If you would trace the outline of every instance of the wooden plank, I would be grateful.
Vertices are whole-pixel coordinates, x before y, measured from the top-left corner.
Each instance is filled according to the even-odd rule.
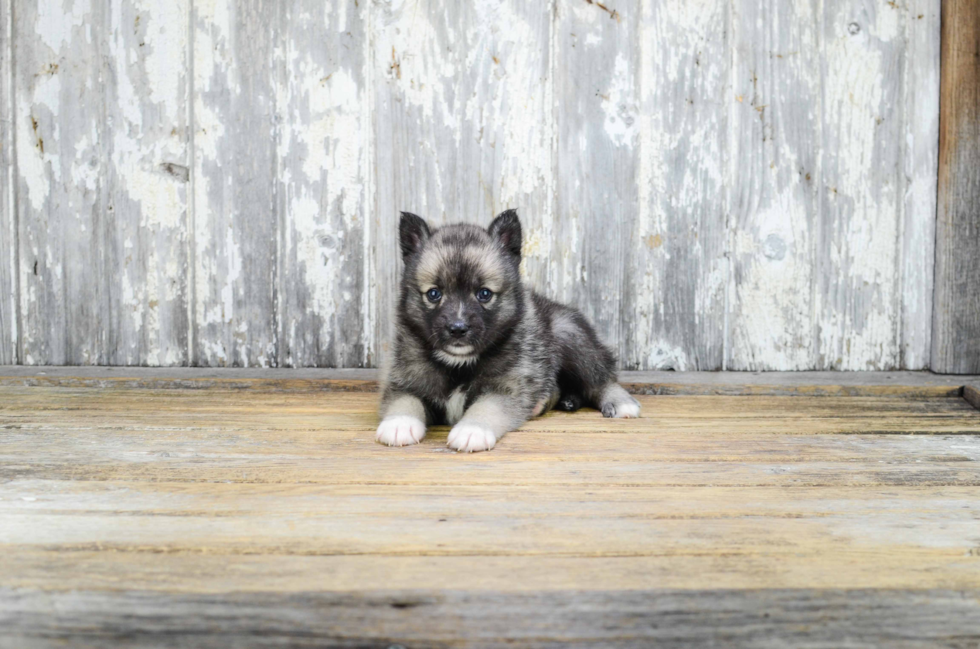
[[[75,6],[68,14],[55,5],[29,3],[16,5],[17,89],[16,128],[22,145],[17,150],[20,290],[23,347],[21,360],[28,364],[180,364],[186,362],[186,249],[188,82],[186,2],[178,2],[156,12],[125,1],[108,8]],[[92,39],[90,29],[101,35]]]
[[[275,366],[278,361],[276,346],[276,311],[277,257],[280,211],[276,195],[277,102],[274,51],[280,41],[279,6],[255,0],[248,2],[219,1],[194,4],[192,19],[194,84],[193,127],[194,168],[191,173],[194,199],[193,215],[191,364],[210,366]]]
[[[341,487],[288,483],[277,485],[199,483],[195,485],[142,481],[84,483],[29,480],[9,481],[3,488],[1,547],[15,551],[84,552],[282,556],[523,556],[601,558],[735,556],[743,571],[760,558],[805,557],[813,564],[840,560],[857,561],[869,552],[869,541],[881,555],[918,557],[934,565],[957,550],[966,555],[976,546],[977,487],[914,488],[848,487],[805,488],[647,487],[538,486],[530,489],[515,485],[479,486],[462,483],[452,490],[425,485]],[[915,583],[913,579],[883,575],[876,584],[868,565],[862,578],[867,585]],[[711,587],[694,575],[687,577],[685,587]],[[980,566],[968,572],[980,579]],[[5,576],[22,572],[12,567]]]
[[[977,208],[980,197],[980,177],[977,172],[980,149],[980,61],[975,54],[980,48],[980,7],[968,0],[951,0],[942,4],[942,61],[938,214],[936,238],[935,286],[931,367],[937,371],[952,373],[980,373],[980,212]]]
[[[902,126],[903,96],[903,57],[906,29],[905,12],[896,4],[880,3],[870,4],[855,0],[835,0],[825,3],[817,29],[820,37],[822,79],[819,123],[821,218],[816,224],[814,273],[817,366],[821,369],[859,370],[899,368],[900,359],[901,288],[902,265],[900,256],[906,183],[902,160],[906,133]],[[928,223],[932,214],[920,213],[913,216]]]
[[[824,80],[819,72],[821,62],[819,25],[822,19],[818,2],[787,3],[776,0],[761,2],[746,0],[734,8],[733,45],[733,96],[725,98],[733,108],[731,187],[731,242],[730,311],[726,368],[737,370],[789,370],[826,369],[816,356],[814,308],[814,237],[822,212],[821,196],[819,123],[822,116],[820,98]]]
[[[638,213],[637,144],[640,98],[636,82],[639,53],[637,25],[641,19],[638,3],[625,1],[604,3],[588,1],[556,3],[554,52],[557,137],[555,257],[560,265],[554,296],[581,309],[601,337],[630,368],[636,365],[631,359],[640,352],[625,348],[620,296],[624,295],[627,251],[637,243],[631,229]]]
[[[934,0],[909,0],[904,18],[907,32],[903,93],[905,98],[903,121],[905,142],[904,161],[905,187],[900,257],[901,261],[901,287],[899,293],[899,304],[901,311],[900,368],[916,370],[930,367],[935,257],[929,250],[935,250],[938,168],[941,26],[941,3]]]
[[[552,21],[555,9],[552,2],[523,2],[519,0],[492,0],[488,2],[453,3],[459,11],[454,27],[460,42],[455,47],[462,48],[463,57],[454,90],[458,98],[457,111],[459,160],[455,180],[458,196],[453,219],[474,220],[485,226],[498,213],[509,208],[517,209],[522,223],[525,282],[547,294],[553,294],[557,273],[556,257],[561,254],[553,233],[559,228],[555,208],[554,140],[555,136],[555,95],[551,40]]]
[[[276,191],[283,217],[278,304],[280,310],[278,338],[280,366],[360,367],[366,363],[369,350],[365,339],[365,301],[369,296],[369,278],[364,260],[365,232],[373,203],[369,182],[371,149],[367,145],[371,130],[367,58],[370,54],[367,15],[369,3],[328,3],[309,1],[281,6],[281,68],[277,111],[281,114],[278,149],[280,169]]]
[[[727,187],[730,74],[729,3],[715,0],[692,7],[688,3],[643,1],[637,18],[641,22],[638,44],[639,114],[635,114],[638,144],[638,212],[626,256],[626,276],[622,300],[631,314],[624,322],[621,367],[672,370],[719,370],[724,362],[726,292],[728,275],[727,242]],[[609,212],[630,216],[630,209]]]
[[[769,644],[828,646],[865,638],[870,644],[922,646],[975,636],[980,578],[975,524],[980,511],[980,413],[960,398],[904,399],[881,397],[641,397],[646,418],[608,421],[593,411],[549,415],[506,437],[492,452],[472,455],[445,451],[446,427],[433,428],[423,444],[395,450],[373,442],[376,394],[108,389],[0,388],[0,553],[0,623],[16,645],[158,643],[161,635],[184,644],[233,644],[238,639],[350,646],[405,642],[414,646],[591,645],[634,646],[725,638],[725,645],[758,645],[761,627]]]
[[[172,642],[202,647],[251,646],[332,646],[492,647],[517,645],[542,649],[575,646],[600,646],[613,648],[710,646],[723,639],[726,647],[895,646],[921,648],[962,646],[980,632],[980,608],[972,591],[938,590],[817,590],[788,588],[776,590],[651,590],[649,583],[637,590],[613,592],[590,590],[563,593],[544,591],[519,594],[500,592],[369,592],[356,594],[309,591],[284,596],[267,592],[179,595],[155,592],[45,592],[0,590],[0,616],[11,647],[49,647],[65,641],[77,647],[159,646],[161,634]]]
[[[187,251],[190,160],[190,71],[188,34],[189,0],[179,0],[157,8],[130,1],[114,3],[107,18],[104,46],[108,66],[104,83],[105,154],[106,228],[104,246],[99,252],[105,263],[103,270],[109,308],[105,316],[105,363],[116,365],[186,365],[188,361],[188,256]],[[76,262],[91,266],[90,258]]]
[[[5,387],[0,423],[6,431],[0,474],[6,479],[143,480],[208,484],[212,482],[406,485],[411,484],[704,486],[978,485],[980,476],[971,463],[978,453],[973,436],[980,434],[980,415],[962,399],[911,400],[866,398],[640,397],[650,419],[606,420],[594,411],[552,415],[530,422],[507,438],[493,454],[461,457],[445,450],[446,427],[433,428],[424,444],[406,449],[388,449],[372,442],[376,424],[375,395],[307,395],[187,391],[103,391]],[[883,441],[869,433],[893,433],[901,436]],[[44,450],[44,462],[23,462]],[[821,439],[844,434],[837,442]]]
[[[108,24],[108,7],[75,4],[67,11],[60,2],[13,1],[15,77],[14,84],[16,141],[17,203],[22,348],[19,361],[28,364],[105,364],[108,360],[106,334],[111,303],[106,284],[111,262],[102,252],[113,226],[106,181],[108,170],[105,154],[112,135],[105,122],[106,42],[89,36],[91,30],[101,33]]]
[[[968,385],[964,387],[964,399],[972,405],[980,411],[980,388],[974,385]]]
[[[374,366],[383,363],[390,339],[401,266],[398,242],[398,219],[401,210],[416,213],[435,226],[463,220],[484,222],[486,215],[458,214],[456,172],[460,167],[458,140],[458,98],[454,81],[461,73],[460,57],[465,54],[456,39],[461,36],[455,29],[461,3],[436,0],[417,0],[403,3],[371,3],[373,40],[373,152],[376,175],[374,190],[375,207],[369,264],[374,274],[375,297],[366,326],[373,328],[376,356],[371,359]]]
[[[14,115],[13,94],[13,53],[12,0],[3,0],[0,4],[0,171],[0,252],[0,365],[18,363],[19,283],[18,278],[16,208],[14,185],[15,181]]]
[[[857,396],[924,397],[960,397],[964,383],[980,382],[980,376],[938,375],[926,372],[811,372],[777,373],[713,372],[621,372],[621,383],[632,393],[654,395]],[[204,389],[209,388],[268,391],[309,391],[314,390],[377,391],[378,371],[367,369],[315,369],[227,368],[45,367],[0,366],[0,386],[95,387],[159,389]]]

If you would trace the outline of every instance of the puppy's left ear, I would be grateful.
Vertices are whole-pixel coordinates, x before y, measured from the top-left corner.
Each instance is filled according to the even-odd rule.
[[[516,210],[511,209],[503,212],[496,217],[488,228],[489,235],[500,242],[505,249],[516,257],[520,258],[521,254],[522,240],[522,234],[521,225]]]

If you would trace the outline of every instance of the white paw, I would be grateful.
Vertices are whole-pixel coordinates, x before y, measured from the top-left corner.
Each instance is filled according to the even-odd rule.
[[[603,416],[614,418],[638,418],[640,414],[640,404],[630,396],[628,401],[612,402],[603,405],[601,409]]]
[[[420,443],[426,434],[426,428],[423,422],[413,417],[407,416],[392,416],[384,419],[379,426],[376,433],[376,441],[391,446],[406,446]]]
[[[493,431],[481,424],[468,422],[461,422],[451,429],[448,437],[447,446],[455,450],[465,452],[473,452],[489,450],[494,447],[497,439]]]

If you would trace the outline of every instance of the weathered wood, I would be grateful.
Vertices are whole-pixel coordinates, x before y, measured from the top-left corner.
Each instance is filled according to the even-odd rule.
[[[933,301],[935,257],[921,252],[935,249],[937,194],[940,82],[941,3],[930,0],[909,0],[904,17],[907,33],[903,92],[905,97],[903,121],[905,143],[904,160],[904,199],[900,257],[901,261],[901,286],[897,297],[901,308],[900,367],[904,369],[929,368],[932,342],[932,319],[922,315],[933,313]]]
[[[844,370],[897,369],[900,359],[901,287],[902,265],[899,257],[906,183],[902,161],[906,135],[902,125],[903,97],[903,56],[906,28],[905,13],[898,4],[861,2],[856,0],[833,0],[823,4],[823,13],[816,27],[821,48],[820,116],[817,123],[818,144],[822,152],[818,179],[821,211],[813,233],[815,250],[814,279],[815,288],[814,329],[818,367]],[[922,213],[915,218],[931,220],[931,214]]]
[[[550,39],[552,11],[550,4],[503,0],[469,3],[420,0],[401,4],[373,3],[374,153],[376,177],[376,216],[368,260],[375,284],[374,301],[366,327],[376,338],[378,354],[367,361],[376,365],[386,348],[401,264],[396,242],[399,211],[417,212],[435,226],[463,220],[487,226],[494,215],[506,208],[518,208],[524,227],[525,268],[531,282],[545,290],[554,288],[554,258],[558,253],[552,239],[556,226],[554,218],[553,103]]]
[[[29,363],[182,365],[186,360],[186,205],[188,105],[189,100],[186,2],[171,3],[165,11],[149,11],[137,3],[121,2],[109,8],[75,6],[68,14],[57,4],[16,3],[16,104],[18,200],[22,361]]]
[[[694,6],[684,2],[642,1],[639,15],[630,19],[640,21],[638,44],[638,114],[617,115],[616,119],[634,119],[638,152],[636,179],[639,194],[637,214],[625,256],[625,283],[622,300],[627,309],[621,325],[623,338],[621,367],[674,370],[722,369],[724,362],[726,292],[728,288],[726,173],[729,166],[730,21],[731,3],[714,0]],[[614,167],[605,171],[616,175],[627,171]],[[620,207],[612,214],[631,212]]]
[[[862,396],[895,397],[960,397],[965,383],[980,382],[980,376],[938,375],[926,372],[868,372],[852,373],[830,372],[751,373],[737,372],[627,372],[620,374],[621,383],[632,393],[651,395]],[[278,391],[376,391],[378,386],[378,371],[366,369],[175,368],[51,367],[0,366],[0,386],[97,387],[160,389],[182,388],[189,389],[215,388]]]
[[[555,256],[561,253],[553,235],[560,225],[555,212],[555,94],[551,40],[552,22],[555,10],[552,2],[524,2],[520,0],[494,0],[456,3],[460,11],[454,28],[460,36],[463,63],[456,81],[459,161],[454,180],[459,197],[454,217],[487,225],[492,217],[507,208],[517,209],[522,222],[525,279],[547,294],[555,289]]]
[[[113,365],[186,365],[188,361],[188,223],[190,152],[190,69],[188,35],[189,0],[170,1],[164,9],[129,0],[112,4],[107,18],[105,43],[108,65],[104,72],[105,165],[106,229],[100,254],[106,261],[104,282],[109,306],[102,334],[105,338],[104,362]],[[91,260],[79,258],[75,272],[91,264]]]
[[[969,403],[979,410],[980,410],[980,387],[978,385],[968,385],[964,387],[963,395],[967,402]]]
[[[814,237],[821,217],[819,158],[821,151],[819,139],[821,78],[818,72],[822,55],[819,48],[821,16],[819,2],[745,1],[734,5],[732,95],[724,99],[733,109],[731,177],[730,308],[726,368],[736,370],[825,368],[817,361],[814,334]]]
[[[980,482],[980,414],[961,399],[730,397],[641,397],[646,418],[610,421],[593,411],[547,416],[504,438],[492,452],[474,455],[446,452],[444,427],[433,429],[423,444],[396,450],[373,442],[376,395],[176,390],[87,390],[0,387],[0,553],[0,646],[44,646],[63,641],[80,646],[267,643],[333,646],[498,646],[505,642],[531,646],[693,644],[820,646],[862,643],[911,646],[961,645],[977,636],[980,565],[975,559]]]
[[[21,315],[21,362],[28,364],[105,364],[109,359],[106,336],[111,305],[107,284],[115,268],[111,254],[105,254],[106,240],[114,228],[107,185],[108,163],[105,154],[113,133],[106,123],[105,109],[108,44],[104,38],[90,38],[91,34],[104,33],[109,21],[108,6],[75,4],[68,10],[59,2],[14,1],[14,127],[16,131],[17,210]]]
[[[246,2],[220,0],[195,4],[192,17],[194,88],[193,168],[191,175],[194,196],[191,269],[193,302],[192,317],[191,364],[211,366],[275,366],[278,361],[276,338],[276,299],[280,206],[277,196],[277,91],[274,57],[281,31],[278,5],[257,0]]]
[[[942,4],[942,76],[939,163],[939,185],[932,348],[932,366],[935,370],[950,373],[980,373],[980,208],[980,68],[980,6],[968,0],[950,0]]]
[[[621,296],[625,294],[626,252],[637,243],[631,225],[638,214],[638,187],[636,182],[639,97],[636,79],[639,62],[638,27],[642,15],[638,2],[578,2],[557,2],[554,29],[554,64],[557,131],[555,262],[559,264],[554,297],[578,306],[593,324],[600,337],[631,367],[622,331]]]
[[[17,237],[14,184],[15,180],[14,165],[15,159],[13,105],[13,53],[12,0],[3,0],[0,4],[0,364],[18,363],[18,329],[19,321]]]
[[[278,362],[281,366],[357,367],[367,363],[374,336],[365,328],[366,300],[370,299],[370,269],[364,265],[364,236],[370,220],[374,197],[370,195],[370,121],[367,59],[370,39],[367,23],[370,3],[325,2],[316,1],[285,3],[280,8],[281,27],[277,102],[279,172],[275,191],[282,216],[279,279],[276,289],[279,312],[277,340]]]
[[[14,1],[3,69],[12,79],[0,99],[10,105],[1,138],[14,184],[0,187],[0,231],[17,230],[14,248],[0,247],[0,362],[237,366],[378,365],[384,350],[399,266],[395,237],[398,210],[415,210],[438,224],[459,219],[483,223],[506,206],[522,210],[527,280],[544,292],[582,307],[629,369],[922,369],[930,343],[937,143],[939,0],[912,0],[908,3],[812,2],[661,3],[643,0],[531,3],[512,1],[251,5],[179,2],[162,9],[127,0],[107,8]],[[951,210],[937,262],[947,284],[937,286],[936,319],[947,331],[935,341],[936,354],[980,373],[974,333],[956,350],[947,340],[978,327],[972,298],[954,299],[956,290],[972,291],[973,255],[956,252],[980,237],[958,227]],[[968,62],[947,65],[948,111],[971,111]],[[952,202],[975,185],[964,162],[963,188],[949,180],[942,189]],[[946,118],[944,142],[970,142],[970,115],[962,133]],[[946,20],[951,35],[972,34],[970,20]],[[947,168],[965,150],[947,146]]]
[[[8,633],[0,645],[33,648],[59,646],[66,641],[76,647],[157,646],[166,643],[222,648],[231,645],[345,647],[494,647],[519,645],[538,649],[577,646],[599,646],[613,648],[713,646],[752,647],[900,646],[909,648],[966,647],[980,632],[980,609],[974,591],[936,590],[820,590],[798,589],[762,590],[650,590],[648,585],[641,590],[612,592],[589,590],[573,593],[448,592],[444,593],[381,591],[355,594],[308,591],[283,595],[261,591],[228,595],[143,592],[40,592],[0,589],[0,619]]]

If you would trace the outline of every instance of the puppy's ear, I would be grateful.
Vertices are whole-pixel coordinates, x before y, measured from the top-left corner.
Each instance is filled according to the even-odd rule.
[[[402,211],[399,225],[400,243],[403,258],[407,258],[420,250],[424,243],[428,240],[430,233],[427,223],[421,218],[414,214]]]
[[[488,228],[489,234],[495,239],[510,253],[519,258],[521,257],[522,237],[521,225],[516,210],[511,209],[503,212],[495,218]]]

